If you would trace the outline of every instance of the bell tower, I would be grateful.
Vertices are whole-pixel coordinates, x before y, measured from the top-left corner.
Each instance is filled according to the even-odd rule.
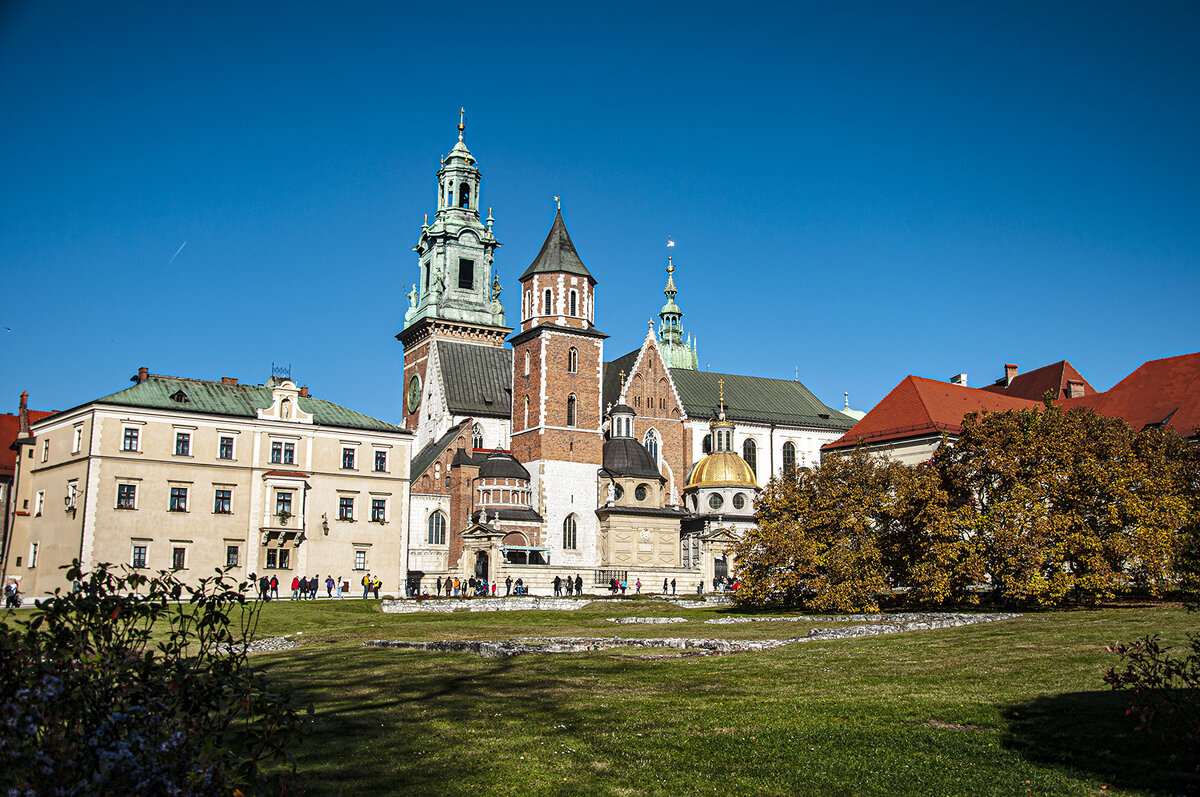
[[[404,346],[404,427],[418,430],[421,404],[431,398],[434,376],[428,367],[434,343],[439,340],[503,349],[511,328],[505,325],[505,312],[500,300],[501,284],[493,266],[495,250],[501,246],[493,234],[491,210],[485,220],[480,220],[480,195],[481,171],[464,141],[465,120],[461,110],[457,141],[442,161],[437,176],[437,206],[432,223],[427,213],[415,246],[419,267],[418,281],[409,293],[402,331],[396,336]]]

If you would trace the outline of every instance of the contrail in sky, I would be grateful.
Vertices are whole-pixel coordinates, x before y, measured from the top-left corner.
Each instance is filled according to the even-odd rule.
[[[168,266],[172,264],[182,250],[186,245],[188,241],[185,240],[166,265]]]

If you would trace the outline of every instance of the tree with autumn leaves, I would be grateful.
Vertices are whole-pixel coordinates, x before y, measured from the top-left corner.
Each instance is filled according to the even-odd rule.
[[[735,550],[743,585],[737,598],[742,602],[799,604],[816,611],[874,610],[880,597],[898,592],[914,603],[936,605],[991,596],[1004,602],[1046,605],[1104,599],[1135,585],[1157,591],[1176,582],[1186,567],[1188,529],[1194,529],[1200,508],[1200,453],[1168,430],[1148,429],[1135,433],[1122,420],[1101,416],[1086,407],[1063,410],[1048,401],[1044,408],[967,415],[955,444],[942,446],[931,461],[910,467],[860,450],[832,456],[815,469],[793,471],[769,483],[758,503],[758,528],[746,534]]]

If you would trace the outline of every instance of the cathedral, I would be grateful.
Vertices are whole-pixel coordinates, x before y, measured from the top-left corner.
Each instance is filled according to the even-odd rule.
[[[498,246],[491,211],[481,218],[481,170],[464,141],[461,119],[458,139],[438,169],[437,211],[422,224],[416,246],[418,272],[398,339],[404,347],[402,427],[414,434],[407,545],[409,593],[433,592],[436,578],[473,576],[493,582],[512,577],[541,592],[557,577],[582,576],[589,589],[615,579],[652,585],[674,581],[679,591],[696,592],[735,572],[729,547],[754,520],[755,498],[772,475],[817,463],[821,446],[842,436],[855,420],[823,404],[801,382],[701,371],[695,343],[684,332],[670,256],[666,268],[665,303],[638,349],[606,361],[605,334],[597,328],[597,281],[573,244],[559,207],[540,251],[520,276],[519,317],[509,323],[493,261]]]

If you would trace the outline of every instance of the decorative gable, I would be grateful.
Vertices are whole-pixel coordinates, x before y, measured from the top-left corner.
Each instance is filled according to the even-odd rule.
[[[273,376],[267,385],[271,390],[272,406],[257,409],[257,418],[312,425],[314,414],[306,412],[300,408],[298,400],[301,394],[300,389],[289,379],[280,379]]]

